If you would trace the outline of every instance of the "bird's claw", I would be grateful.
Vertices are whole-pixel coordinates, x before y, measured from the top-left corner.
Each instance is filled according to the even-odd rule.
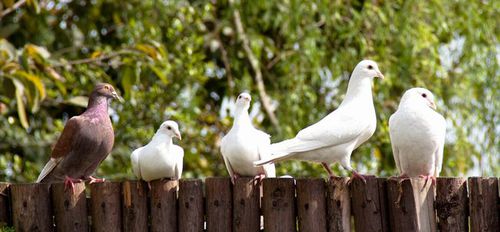
[[[68,176],[66,176],[64,180],[64,186],[65,184],[64,190],[65,192],[68,188],[71,189],[72,193],[75,194],[75,183],[79,183],[83,180],[79,179],[75,179]]]
[[[257,181],[255,182],[260,183],[266,176],[266,175],[262,173],[260,174],[259,174],[254,177],[254,181]]]
[[[101,183],[105,182],[105,178],[98,178],[91,176],[89,177],[89,181],[90,179],[89,184],[96,183]]]
[[[352,170],[352,175],[348,182],[348,185],[350,185],[353,180],[357,178],[357,179],[361,179],[364,183],[365,184],[367,183],[366,178],[366,177],[370,176],[368,175],[364,175],[357,173],[359,172],[353,171]]]
[[[427,186],[428,180],[431,179],[431,183],[434,184],[436,184],[436,177],[432,175],[419,175],[419,177],[424,179],[425,180],[424,187]]]

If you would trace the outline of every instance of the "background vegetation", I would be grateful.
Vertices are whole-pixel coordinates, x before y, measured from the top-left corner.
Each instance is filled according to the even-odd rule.
[[[378,116],[376,135],[353,153],[353,165],[363,172],[386,176],[396,174],[388,133],[387,119],[395,111],[401,95],[406,89],[416,86],[428,87],[438,98],[438,111],[448,119],[443,176],[472,175],[500,175],[500,104],[498,92],[500,88],[500,1],[416,1],[337,1],[327,0],[305,1],[292,0],[280,1],[232,1],[136,0],[128,1],[94,0],[55,1],[47,0],[1,0],[0,17],[0,181],[35,181],[68,117],[81,113],[86,105],[86,96],[97,82],[110,82],[122,93],[127,103],[112,102],[111,113],[116,135],[115,145],[111,155],[100,165],[97,175],[111,178],[133,178],[128,157],[132,150],[148,142],[158,126],[167,118],[179,121],[183,138],[179,143],[186,150],[184,178],[227,175],[218,150],[221,137],[230,129],[232,102],[239,92],[246,90],[253,95],[252,113],[256,126],[270,133],[274,142],[293,136],[302,128],[320,119],[338,106],[344,95],[350,72],[361,59],[369,58],[377,61],[387,79],[374,82],[374,99]],[[295,161],[278,164],[278,175],[290,174],[294,176],[326,176],[320,165]],[[346,175],[345,171],[335,166],[338,175]]]

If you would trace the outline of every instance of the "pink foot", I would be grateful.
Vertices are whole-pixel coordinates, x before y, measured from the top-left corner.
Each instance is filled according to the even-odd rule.
[[[349,185],[353,180],[357,178],[357,179],[361,179],[366,185],[366,177],[371,176],[369,175],[364,175],[360,174],[357,172],[353,170],[352,173],[352,175],[348,182]]]
[[[431,179],[432,184],[436,184],[436,177],[432,175],[419,175],[420,178],[424,178],[425,181],[424,186],[426,186],[428,182],[429,179]]]
[[[89,184],[96,183],[100,183],[105,182],[105,178],[96,178],[92,176],[89,176]]]
[[[254,177],[254,181],[258,181],[256,182],[259,183],[266,177],[265,174],[259,174]]]
[[[236,173],[235,172],[231,178],[231,182],[233,183],[234,186],[236,179],[240,177],[239,174]]]
[[[71,189],[72,193],[75,194],[75,183],[79,183],[83,181],[80,179],[75,179],[68,176],[66,176],[64,180],[65,187],[64,190],[66,191],[68,188]]]

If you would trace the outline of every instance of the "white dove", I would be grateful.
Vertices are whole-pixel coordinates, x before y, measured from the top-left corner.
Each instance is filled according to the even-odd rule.
[[[267,134],[253,127],[248,112],[251,100],[251,96],[247,93],[241,93],[236,100],[236,104],[233,125],[228,134],[223,137],[221,143],[221,152],[227,169],[233,183],[234,183],[235,179],[241,176],[255,176],[256,179],[260,180],[266,177],[276,177],[274,164],[267,164],[260,167],[255,167],[252,162],[269,157],[270,135]]]
[[[443,158],[443,152],[445,140],[446,124],[445,118],[435,111],[436,107],[433,94],[428,90],[424,88],[413,88],[406,91],[403,96],[396,112],[390,117],[389,122],[390,136],[394,158],[401,177],[415,177],[419,176],[425,178],[426,182],[430,177],[435,183],[435,178],[439,176],[441,169]]]
[[[133,151],[131,155],[132,168],[134,173],[138,179],[142,179],[148,182],[156,179],[167,178],[180,179],[182,175],[184,150],[180,146],[173,144],[172,138],[175,137],[181,140],[181,135],[179,131],[177,123],[169,120],[162,123],[150,142],[148,144]]]
[[[255,162],[257,166],[272,162],[291,159],[299,160],[312,161],[321,163],[328,173],[331,178],[333,174],[329,166],[330,163],[340,162],[341,166],[351,172],[353,176],[365,180],[365,178],[354,170],[351,166],[350,159],[352,151],[358,147],[372,136],[376,128],[376,117],[372,95],[372,83],[374,77],[384,78],[383,74],[380,72],[376,62],[369,60],[362,60],[354,69],[348,84],[347,92],[343,101],[337,109],[329,114],[318,122],[300,131],[295,138],[287,140],[271,145],[271,157]]]

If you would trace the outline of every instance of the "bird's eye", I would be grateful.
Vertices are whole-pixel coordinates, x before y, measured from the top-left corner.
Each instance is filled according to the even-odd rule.
[[[243,97],[239,96],[238,95],[238,99],[241,99]]]
[[[167,126],[167,129],[170,130],[171,130],[171,126]]]
[[[109,86],[105,85],[104,87],[107,91],[109,88]]]
[[[372,65],[368,65],[368,69],[371,70],[373,69],[373,66]]]
[[[427,94],[423,93],[420,95],[424,98],[428,97],[427,96]]]

